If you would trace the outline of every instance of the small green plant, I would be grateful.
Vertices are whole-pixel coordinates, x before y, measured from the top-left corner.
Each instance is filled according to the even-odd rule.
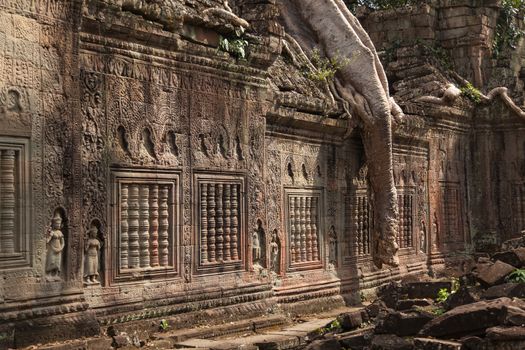
[[[166,319],[162,319],[160,322],[159,326],[160,330],[164,331],[164,332],[168,330],[170,328],[169,323]]]
[[[438,293],[436,300],[439,303],[445,302],[449,297],[451,293],[445,288],[443,288],[439,290]]]
[[[477,104],[481,102],[482,93],[477,89],[469,82],[466,85],[460,88],[461,94],[469,99],[473,102]]]
[[[525,32],[520,27],[520,22],[523,22],[523,13],[525,10],[525,0],[503,0],[501,3],[500,13],[497,22],[495,36],[493,42],[492,49],[494,58],[498,58],[506,47],[515,48],[520,38],[524,36]]]
[[[436,308],[431,311],[433,315],[440,316],[446,312],[443,308]]]
[[[310,61],[315,68],[314,70],[307,68],[303,69],[304,75],[309,79],[313,81],[321,82],[330,81],[334,78],[336,73],[347,65],[349,64],[349,60],[345,58],[341,58],[338,56],[331,58],[323,57],[319,49],[318,48],[314,48],[311,53]]]
[[[506,278],[507,282],[518,283],[525,283],[525,269],[515,269],[514,271],[509,274]]]
[[[235,35],[231,37],[224,37],[220,36],[219,41],[219,45],[218,50],[223,51],[228,53],[232,56],[238,59],[246,59],[247,55],[247,49],[250,43],[243,37],[244,33],[244,28],[240,27],[235,30]]]
[[[342,327],[341,323],[339,319],[335,319],[330,325],[330,330],[337,330],[342,328]]]

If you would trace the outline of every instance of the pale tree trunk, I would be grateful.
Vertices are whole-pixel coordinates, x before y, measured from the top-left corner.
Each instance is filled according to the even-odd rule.
[[[354,111],[363,121],[363,140],[368,164],[370,181],[374,198],[374,213],[373,252],[374,263],[380,268],[384,264],[398,266],[396,236],[398,228],[397,219],[397,195],[393,177],[392,136],[392,110],[399,114],[399,108],[389,97],[387,79],[374,47],[367,34],[356,19],[348,10],[342,0],[281,0],[280,2],[286,27],[306,51],[318,44],[323,48],[326,55],[332,58],[346,58],[350,61],[338,72],[338,85],[339,94],[350,103]],[[312,34],[317,39],[312,39]],[[306,24],[309,28],[305,29]]]

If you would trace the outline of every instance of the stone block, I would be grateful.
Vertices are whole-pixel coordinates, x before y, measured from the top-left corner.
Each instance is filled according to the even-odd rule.
[[[499,283],[503,282],[506,276],[516,269],[513,266],[498,260],[494,264],[487,266],[482,267],[478,270],[478,274],[477,278],[482,285],[487,286],[492,286]]]
[[[414,350],[414,345],[413,340],[399,337],[395,335],[386,334],[375,335],[372,341],[370,349],[373,350]]]
[[[490,301],[482,301],[457,307],[434,319],[427,323],[423,328],[420,333],[422,335],[448,339],[471,335],[477,336],[484,334],[486,329],[492,327],[500,325],[507,316],[509,307],[514,307],[523,311],[525,308],[525,302],[517,300],[512,300],[508,298],[501,298]],[[515,319],[519,319],[519,312],[516,312]]]
[[[439,339],[423,338],[414,338],[414,344],[416,349],[421,350],[462,350],[462,344],[458,342],[443,340]]]
[[[525,298],[525,283],[506,283],[504,284],[497,285],[489,288],[482,294],[482,298],[487,299],[494,299],[502,297],[517,298]]]

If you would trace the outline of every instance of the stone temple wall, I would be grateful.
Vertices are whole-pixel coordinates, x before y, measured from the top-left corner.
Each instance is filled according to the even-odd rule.
[[[374,205],[358,123],[319,83],[307,78],[282,49],[286,41],[274,1],[234,1],[234,10],[252,23],[248,60],[238,60],[217,48],[221,36],[232,37],[232,25],[203,12],[223,4],[217,1],[190,1],[148,2],[152,7],[134,7],[135,1],[0,0],[0,265],[0,347],[96,335],[108,325],[154,333],[161,318],[180,328],[253,317],[267,313],[316,311],[358,301],[359,294],[388,281],[433,270],[452,260],[451,254],[468,249],[476,242],[515,237],[525,226],[525,163],[524,124],[498,102],[478,108],[466,102],[451,106],[432,106],[415,102],[416,97],[441,89],[446,83],[443,72],[423,59],[416,49],[396,48],[396,57],[387,67],[394,97],[401,103],[407,117],[396,125],[393,150],[395,183],[398,191],[400,267],[375,269],[371,258]],[[370,33],[380,48],[380,33],[371,26]]]

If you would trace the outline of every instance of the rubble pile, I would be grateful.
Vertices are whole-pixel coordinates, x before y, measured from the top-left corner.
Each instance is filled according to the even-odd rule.
[[[329,350],[347,349],[358,350],[410,350],[414,349],[431,350],[487,350],[491,349],[520,350],[525,349],[525,243],[523,238],[502,244],[505,249],[490,256],[481,256],[476,259],[467,272],[457,278],[412,282],[393,282],[379,289],[377,299],[362,310],[340,315],[331,323],[311,334],[309,344],[305,349],[314,350],[318,349]]]

